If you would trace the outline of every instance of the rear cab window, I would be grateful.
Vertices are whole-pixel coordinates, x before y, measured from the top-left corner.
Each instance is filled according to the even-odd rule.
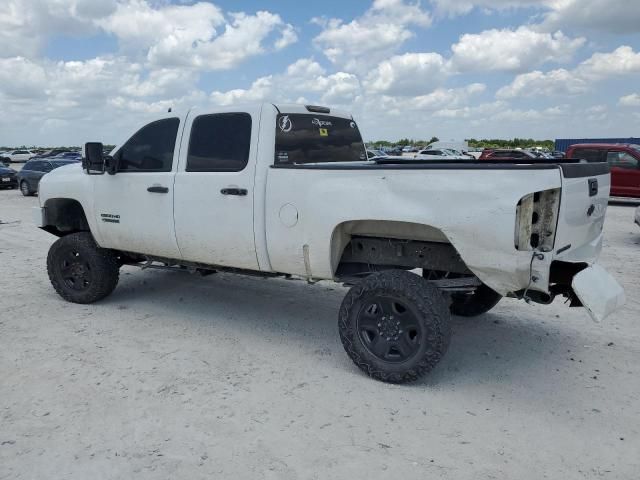
[[[350,162],[362,162],[367,161],[367,154],[357,125],[352,119],[320,114],[278,114],[276,125],[275,165],[293,165],[323,163]]]

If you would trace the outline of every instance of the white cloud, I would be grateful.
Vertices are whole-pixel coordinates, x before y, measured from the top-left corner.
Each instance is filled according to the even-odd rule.
[[[95,20],[106,17],[116,9],[116,0],[2,0],[2,5],[0,13],[0,44],[2,48],[0,55],[8,57],[13,56],[33,56],[39,51],[48,37],[57,32],[63,32],[67,35],[87,34],[96,31]]]
[[[585,77],[593,79],[598,79],[620,75],[640,73],[640,52],[635,53],[630,46],[621,46],[610,53],[596,53],[590,58],[579,65],[577,73]]]
[[[546,0],[551,10],[546,16],[544,25],[549,28],[556,28],[564,26],[592,30],[601,30],[610,33],[626,34],[640,32],[640,9],[636,0]]]
[[[100,23],[104,30],[117,36],[127,50],[144,53],[151,66],[196,68],[202,70],[220,70],[233,68],[250,57],[265,53],[270,50],[280,50],[297,41],[297,35],[292,25],[285,23],[279,15],[264,11],[251,15],[244,13],[231,13],[227,19],[220,8],[210,3],[198,3],[191,5],[171,5],[155,8],[144,0],[131,0],[127,3],[120,3],[115,13],[111,15]]]
[[[268,100],[291,102],[296,102],[302,98],[306,100],[325,104],[340,105],[352,103],[361,92],[360,80],[353,74],[340,71],[329,75],[318,63],[311,59],[300,59],[288,67],[284,74],[266,76],[255,80],[248,89],[235,89],[227,91],[215,91],[211,93],[211,100],[214,104],[226,105],[257,102]]]
[[[413,37],[412,26],[426,27],[432,22],[428,13],[420,8],[419,3],[408,3],[404,0],[375,0],[371,8],[362,16],[346,23],[341,19],[314,19],[314,22],[323,26],[323,31],[313,40],[316,46],[334,64],[347,71],[354,71],[361,70],[374,65],[393,54],[405,41]]]
[[[576,95],[581,94],[587,91],[589,87],[588,82],[576,76],[571,72],[564,69],[558,69],[545,73],[536,70],[532,72],[518,75],[510,84],[499,89],[495,97],[504,99],[520,97],[537,96],[566,95]]]
[[[473,71],[524,71],[548,62],[561,63],[571,60],[574,54],[585,42],[584,38],[571,39],[559,31],[552,34],[535,31],[530,26],[520,26],[517,30],[504,29],[500,30],[494,29],[484,31],[478,34],[465,34],[461,36],[459,42],[451,46],[453,53],[451,60],[452,68],[462,72]]]
[[[542,17],[542,23],[540,27],[547,31],[553,31],[559,28],[568,28],[586,30],[597,30],[622,34],[640,32],[640,11],[635,0],[430,0],[436,6],[436,12],[442,16],[452,16],[468,14],[475,9],[481,9],[486,12],[522,9],[526,9],[535,14],[534,18]]]
[[[622,106],[629,107],[640,107],[640,94],[638,93],[633,93],[628,95],[620,97],[618,104]]]
[[[430,0],[436,7],[436,11],[441,14],[446,15],[453,16],[466,14],[470,12],[475,8],[479,8],[495,10],[502,10],[529,7],[539,7],[546,2],[538,0]]]
[[[389,113],[395,115],[403,115],[404,113],[417,111],[423,113],[429,113],[444,109],[453,109],[467,104],[472,97],[485,91],[486,87],[484,84],[476,83],[459,88],[439,88],[427,94],[419,95],[411,97],[383,95],[379,97],[368,97],[368,104],[372,107]]]
[[[428,92],[441,85],[447,77],[448,73],[447,63],[441,55],[436,53],[408,53],[403,55],[394,56],[382,62],[368,74],[364,83],[367,91],[374,93],[383,93],[395,95],[412,96]]]
[[[532,96],[570,95],[582,94],[594,88],[595,83],[612,77],[621,76],[640,73],[640,53],[634,52],[630,46],[622,46],[609,53],[595,53],[572,70],[560,69],[553,70],[546,73],[535,71],[517,76],[510,84],[499,89],[495,96],[502,99]]]

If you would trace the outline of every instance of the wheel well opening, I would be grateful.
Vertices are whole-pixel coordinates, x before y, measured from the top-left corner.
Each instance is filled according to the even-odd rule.
[[[83,231],[90,231],[89,225],[84,211],[81,204],[77,200],[61,198],[50,199],[45,202],[45,225],[43,229],[52,234],[60,237],[73,233]]]
[[[440,230],[428,225],[405,222],[364,220],[347,222],[339,225],[334,231],[332,239],[332,264],[335,278],[358,276],[365,276],[374,272],[391,269],[403,269],[408,270],[418,268],[459,273],[468,275],[472,274],[444,233]]]

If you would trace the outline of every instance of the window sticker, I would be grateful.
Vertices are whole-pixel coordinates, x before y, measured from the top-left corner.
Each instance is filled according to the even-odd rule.
[[[319,130],[320,136],[327,137],[328,137],[329,134],[327,129],[325,128],[320,128]]]
[[[279,126],[280,130],[284,133],[287,133],[291,131],[293,127],[292,121],[288,115],[284,115],[286,116],[281,117],[279,121]]]
[[[312,120],[312,124],[321,128],[323,127],[327,127],[332,126],[332,122],[330,121],[321,120],[317,118],[315,118]]]

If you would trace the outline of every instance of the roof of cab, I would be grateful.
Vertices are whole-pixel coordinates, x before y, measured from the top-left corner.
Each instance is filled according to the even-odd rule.
[[[299,104],[275,103],[273,105],[280,113],[297,114],[306,114],[327,115],[349,119],[353,118],[350,112],[343,111],[334,109],[330,107]],[[321,111],[324,109],[329,111]]]

